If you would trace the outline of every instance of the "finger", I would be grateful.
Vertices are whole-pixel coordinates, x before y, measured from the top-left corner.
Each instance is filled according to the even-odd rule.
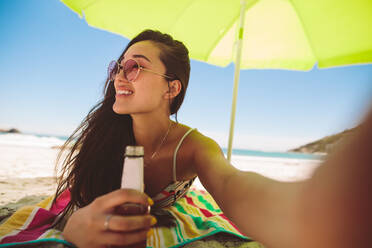
[[[102,240],[103,244],[108,245],[130,245],[142,242],[146,240],[147,238],[147,234],[149,230],[147,229],[148,230],[143,230],[132,232],[109,232],[105,233],[102,237]]]
[[[134,231],[144,229],[148,229],[152,226],[156,224],[156,222],[157,222],[155,217],[150,215],[128,216],[113,215],[110,220],[109,223],[108,229],[111,231],[126,232],[130,231]]]
[[[97,207],[106,211],[112,210],[113,208],[117,206],[125,203],[128,202],[138,203],[143,205],[147,207],[152,200],[146,194],[136,190],[130,189],[119,189],[104,195],[96,198],[93,202],[93,205],[97,206]]]

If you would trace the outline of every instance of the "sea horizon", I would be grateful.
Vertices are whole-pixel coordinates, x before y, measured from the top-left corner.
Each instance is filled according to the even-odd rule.
[[[294,159],[301,159],[320,160],[324,159],[325,154],[311,154],[295,152],[285,151],[277,151],[256,149],[234,148],[232,150],[232,155],[239,156],[247,156],[260,157]],[[56,146],[61,145],[69,138],[69,136],[63,135],[44,134],[28,132],[22,132],[16,134],[22,135],[26,135],[33,136],[37,138],[46,138],[59,139],[61,144],[55,144]],[[227,147],[221,147],[221,148],[226,157],[227,151]],[[5,135],[10,133],[0,133],[0,135]],[[34,142],[38,142],[35,139]]]

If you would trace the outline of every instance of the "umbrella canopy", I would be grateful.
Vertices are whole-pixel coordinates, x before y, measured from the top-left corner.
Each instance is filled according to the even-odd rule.
[[[84,16],[89,25],[115,33],[130,39],[145,29],[154,29],[171,34],[176,39],[180,40],[188,47],[191,58],[197,60],[220,66],[226,66],[232,62],[236,62],[234,93],[237,89],[240,69],[274,69],[311,70],[317,62],[319,68],[366,63],[372,63],[372,0],[355,0],[351,1],[341,0],[238,0],[144,0],[140,1],[126,0],[60,0],[83,18]],[[235,113],[235,103],[233,103],[230,131],[228,159],[231,155],[233,124]],[[232,100],[236,101],[236,92]]]

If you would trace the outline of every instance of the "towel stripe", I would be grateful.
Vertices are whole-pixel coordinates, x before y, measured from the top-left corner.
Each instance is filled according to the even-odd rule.
[[[159,227],[154,229],[155,238],[148,239],[147,244],[148,247],[179,247],[191,242],[217,233],[224,232],[239,237],[248,241],[250,238],[244,236],[237,228],[234,223],[229,220],[222,212],[211,196],[207,193],[192,188],[185,196],[177,201],[173,206],[166,208],[176,219],[176,226],[169,228]]]
[[[70,191],[65,191],[57,198],[57,203],[52,206],[54,196],[50,196],[34,206],[27,206],[19,210],[8,219],[4,224],[0,226],[0,236],[2,236],[0,243],[20,242],[25,241],[35,240],[43,236],[43,235],[49,227],[59,212],[62,211],[69,201],[70,197]],[[10,232],[5,231],[10,229]]]

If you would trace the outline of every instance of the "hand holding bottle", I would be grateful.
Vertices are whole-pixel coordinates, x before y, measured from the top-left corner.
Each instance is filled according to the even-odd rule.
[[[152,204],[152,200],[142,193],[136,190],[128,189],[120,189],[98,197],[90,204],[85,207],[81,208],[73,213],[67,222],[62,234],[66,240],[74,244],[80,248],[88,247],[93,248],[112,246],[124,246],[133,245],[146,242],[147,235],[152,225],[156,224],[156,219],[147,213],[142,215],[129,216],[121,215],[115,213],[115,208],[128,202],[139,204],[147,207]]]

